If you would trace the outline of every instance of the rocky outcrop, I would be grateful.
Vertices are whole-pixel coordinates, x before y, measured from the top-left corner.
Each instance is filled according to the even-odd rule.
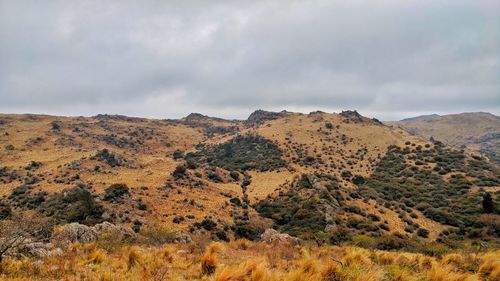
[[[111,152],[107,149],[103,149],[90,158],[92,160],[96,160],[107,164],[112,167],[123,166],[124,166],[127,161],[121,156],[112,152]]]
[[[343,117],[344,117],[347,122],[358,123],[362,123],[364,120],[362,116],[355,110],[354,111],[350,110],[346,110],[348,111],[343,111],[339,114]]]
[[[267,111],[261,110],[259,109],[250,114],[251,115],[247,118],[247,122],[250,123],[259,123],[263,121],[269,120],[273,120],[278,118],[281,117],[282,114],[280,113]]]

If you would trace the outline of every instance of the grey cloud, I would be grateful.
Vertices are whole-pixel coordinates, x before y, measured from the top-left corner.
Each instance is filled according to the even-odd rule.
[[[230,118],[245,118],[253,109],[326,110],[357,109],[363,113],[383,119],[399,118],[429,112],[445,113],[482,110],[500,114],[499,52],[500,48],[500,4],[496,1],[388,1],[177,1],[47,1],[0,1],[0,112],[36,112],[56,114],[87,115],[106,112],[161,118],[182,116],[194,111]]]

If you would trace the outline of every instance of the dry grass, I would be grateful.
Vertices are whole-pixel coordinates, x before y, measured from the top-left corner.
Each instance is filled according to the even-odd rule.
[[[478,253],[467,253],[459,252],[449,254],[440,259],[419,254],[400,252],[389,252],[350,247],[325,247],[291,248],[285,245],[237,241],[229,243],[213,243],[205,247],[205,251],[201,253],[188,251],[191,245],[168,245],[160,247],[144,248],[136,246],[127,246],[108,252],[98,247],[94,243],[84,245],[76,244],[67,249],[63,256],[38,259],[4,260],[1,265],[0,280],[190,280],[226,281],[323,280],[339,281],[346,280],[495,280],[500,280],[500,250]]]

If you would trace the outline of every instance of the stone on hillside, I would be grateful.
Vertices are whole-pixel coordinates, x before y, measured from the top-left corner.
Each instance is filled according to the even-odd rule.
[[[22,248],[18,249],[18,254],[23,256],[27,256],[31,257],[40,258],[52,256],[60,256],[64,253],[63,252],[60,248],[55,247],[54,244],[50,243],[36,242],[35,242],[24,245]]]
[[[181,243],[183,244],[191,242],[192,240],[190,236],[179,231],[175,233],[175,240],[177,243]]]
[[[98,238],[97,232],[91,227],[77,223],[72,223],[64,226],[60,230],[52,239],[53,242],[63,247],[66,247],[75,242],[85,243],[93,241]]]
[[[267,243],[272,243],[276,242],[281,243],[288,243],[292,245],[298,245],[299,243],[299,239],[290,235],[285,233],[281,233],[273,229],[266,229],[264,233],[262,234],[261,235],[261,240]]]
[[[92,227],[92,229],[96,232],[98,236],[105,234],[111,234],[119,236],[121,238],[134,238],[136,237],[136,233],[129,227],[118,225],[113,224],[108,222],[103,222]]]
[[[273,120],[278,118],[283,115],[280,113],[267,111],[261,110],[257,110],[250,114],[250,115],[247,120],[248,123],[259,123],[263,121],[269,120]]]

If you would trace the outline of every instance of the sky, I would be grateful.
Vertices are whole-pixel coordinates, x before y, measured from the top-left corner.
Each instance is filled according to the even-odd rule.
[[[156,118],[178,118],[193,112],[225,118],[245,119],[255,109],[307,112],[318,110],[330,112],[353,109],[366,116],[386,120],[395,120],[418,115],[435,113],[442,114],[483,111],[500,115],[500,2],[496,0],[414,0],[242,1],[148,1],[78,1],[0,0],[0,113],[40,113],[56,115],[89,116],[103,113]]]

